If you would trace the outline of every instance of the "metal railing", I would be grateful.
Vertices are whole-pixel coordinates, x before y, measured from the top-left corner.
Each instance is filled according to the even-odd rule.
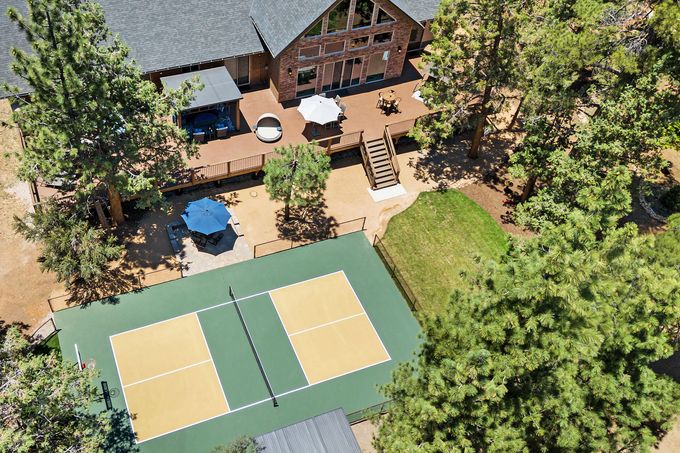
[[[405,298],[412,312],[418,314],[421,310],[420,303],[408,284],[402,273],[397,266],[394,260],[388,251],[385,245],[377,235],[376,235],[373,242],[373,246],[385,265],[393,279],[397,284],[400,291]],[[415,319],[420,319],[417,315]]]
[[[43,343],[47,342],[51,338],[56,334],[57,334],[58,330],[54,322],[53,318],[50,318],[42,324],[37,328],[34,331],[29,338],[29,342],[34,343],[38,342]]]
[[[329,239],[336,238],[340,236],[360,231],[364,231],[365,227],[366,217],[358,218],[338,223],[328,234],[317,237],[313,239],[305,239],[283,238],[273,240],[260,243],[255,245],[253,251],[253,257],[256,258],[273,254],[307,245]]]
[[[364,409],[353,412],[345,415],[347,419],[350,424],[355,424],[369,419],[374,416],[386,413],[389,409],[392,403],[392,400],[389,400],[382,403],[377,404]]]
[[[181,265],[166,265],[168,266],[148,272],[142,270],[136,274],[131,276],[134,282],[131,286],[126,286],[124,291],[117,292],[113,291],[106,293],[98,294],[96,299],[88,300],[73,300],[73,293],[68,293],[58,296],[48,298],[47,301],[51,314],[72,307],[86,304],[98,300],[115,297],[128,292],[136,291],[170,281],[176,280],[184,277]]]
[[[362,135],[362,139],[360,145],[360,151],[365,172],[366,175],[369,180],[370,185],[371,189],[376,187],[375,176],[374,170],[369,156],[366,143]]]

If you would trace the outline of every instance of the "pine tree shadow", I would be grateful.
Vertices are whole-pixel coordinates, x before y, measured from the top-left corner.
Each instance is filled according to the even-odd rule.
[[[139,450],[136,444],[135,436],[131,426],[127,411],[122,409],[114,409],[109,412],[110,416],[109,420],[112,428],[107,437],[104,447],[104,451],[117,453],[138,452]]]
[[[141,290],[142,287],[139,279],[136,275],[128,273],[116,266],[94,281],[77,280],[69,287],[70,292],[66,300],[67,306],[73,306],[78,305],[84,307],[91,302],[100,300],[105,303],[116,304],[119,302],[119,295],[130,292]]]
[[[290,220],[286,220],[284,216],[284,210],[282,209],[277,212],[276,226],[279,232],[279,238],[296,242],[313,242],[333,237],[337,234],[338,222],[333,216],[327,216],[326,211],[327,207],[324,201],[319,202],[305,207],[291,207]]]
[[[480,153],[480,157],[476,159],[471,159],[467,157],[469,146],[469,135],[460,135],[448,140],[437,143],[428,150],[419,150],[417,157],[409,159],[408,166],[413,168],[414,176],[417,180],[431,184],[438,190],[445,190],[454,186],[462,180],[478,181],[482,179],[485,174],[502,165],[508,153],[516,145],[515,134],[495,133],[485,137]]]

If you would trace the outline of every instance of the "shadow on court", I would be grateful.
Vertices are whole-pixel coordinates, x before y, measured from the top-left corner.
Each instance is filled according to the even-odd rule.
[[[108,412],[112,429],[108,436],[104,447],[104,451],[118,453],[135,452],[139,451],[130,425],[127,411],[122,409],[114,409]]]

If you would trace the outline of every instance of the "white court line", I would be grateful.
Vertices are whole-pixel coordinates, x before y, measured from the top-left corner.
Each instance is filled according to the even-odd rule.
[[[389,358],[385,360],[361,367],[311,384],[308,378],[297,353],[291,341],[291,346],[294,352],[307,381],[307,385],[275,395],[278,398],[300,391],[304,390],[316,385],[335,379],[375,366],[388,362],[391,358],[363,306],[347,277],[343,269],[333,272],[294,283],[242,297],[229,301],[189,312],[166,319],[135,328],[112,335],[109,338],[114,357],[114,361],[119,380],[122,386],[122,381],[112,341],[112,337],[135,331],[180,318],[188,315],[195,314],[224,306],[254,298],[267,294],[271,302],[274,307],[280,322],[290,340],[290,336],[278,312],[271,296],[271,292],[282,289],[298,285],[339,273],[342,273],[350,286],[363,311],[355,316],[364,314],[368,317],[372,327],[379,339]],[[135,438],[135,443],[138,444],[191,427],[195,425],[267,402],[271,402],[272,398],[270,397],[265,399],[236,408],[228,411],[184,426],[140,441]],[[123,394],[133,435],[135,434],[134,428],[124,389]],[[222,387],[223,394],[228,405],[227,397]],[[208,344],[203,331],[204,341]],[[215,366],[211,356],[213,367]]]
[[[250,299],[267,294],[268,295],[273,291],[301,284],[328,276],[344,271],[340,270],[319,276],[314,277],[291,284],[275,288],[246,296],[225,302],[220,303],[212,306],[206,307],[169,318],[124,331],[112,335],[109,337],[113,337],[139,330],[159,324],[177,319],[195,313],[199,313],[224,306]]]
[[[207,359],[202,361],[198,362],[169,371],[165,372],[127,384],[121,386],[124,388],[132,386],[152,380],[158,378],[172,374],[203,364],[207,363],[211,361],[211,359]]]
[[[224,398],[228,410],[230,406],[220,380],[208,343],[201,325],[200,319],[197,313],[195,313],[196,321],[198,324],[205,346],[208,351],[213,370],[218,381],[219,386]]]
[[[373,323],[365,309],[360,299],[356,293],[351,283],[343,270],[341,271],[352,291],[355,297],[361,306],[368,319],[375,334],[379,340],[385,352],[391,361],[391,356],[388,351],[383,342]]]
[[[251,403],[239,407],[221,414],[216,415],[169,431],[140,441],[136,441],[137,444],[143,443],[157,438],[169,434],[194,426],[198,424],[237,412],[272,401],[272,397],[266,397],[268,398]],[[383,361],[382,361],[340,374],[323,380],[287,391],[280,394],[276,394],[275,398],[280,398],[312,387],[316,385],[336,379],[347,375],[356,372],[375,366],[385,363],[392,359],[388,359]]]
[[[358,313],[328,322],[324,323],[308,328],[302,329],[291,334],[288,335],[290,337],[311,331],[317,329],[341,322],[360,316],[366,315],[366,313],[362,307],[362,312]]]
[[[128,417],[134,440],[135,438],[135,443],[137,443],[137,438],[133,423],[132,418],[124,389],[123,387],[122,391],[127,412],[128,412]],[[113,355],[114,361],[115,366],[118,378],[122,386],[123,384],[118,365],[114,346],[113,345],[112,338],[110,335],[109,339]]]
[[[274,308],[281,325],[286,333],[290,345],[293,350],[301,370],[302,370],[306,381],[308,386],[310,385],[310,381],[305,370],[303,365],[300,359],[296,349],[291,340],[285,324],[284,324],[272,297],[269,293],[269,297],[271,304]]]

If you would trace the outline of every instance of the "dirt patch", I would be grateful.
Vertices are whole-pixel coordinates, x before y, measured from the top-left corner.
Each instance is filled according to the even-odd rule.
[[[50,315],[46,299],[63,291],[62,287],[55,280],[53,275],[42,272],[37,260],[40,254],[37,246],[27,242],[13,231],[13,216],[23,216],[30,207],[30,200],[27,204],[27,190],[25,184],[17,180],[15,175],[17,166],[16,160],[9,155],[20,150],[20,137],[15,129],[4,128],[0,126],[0,198],[0,288],[0,319],[8,323],[20,322],[34,328]],[[3,99],[0,103],[0,118],[6,120],[10,112],[9,102]]]

